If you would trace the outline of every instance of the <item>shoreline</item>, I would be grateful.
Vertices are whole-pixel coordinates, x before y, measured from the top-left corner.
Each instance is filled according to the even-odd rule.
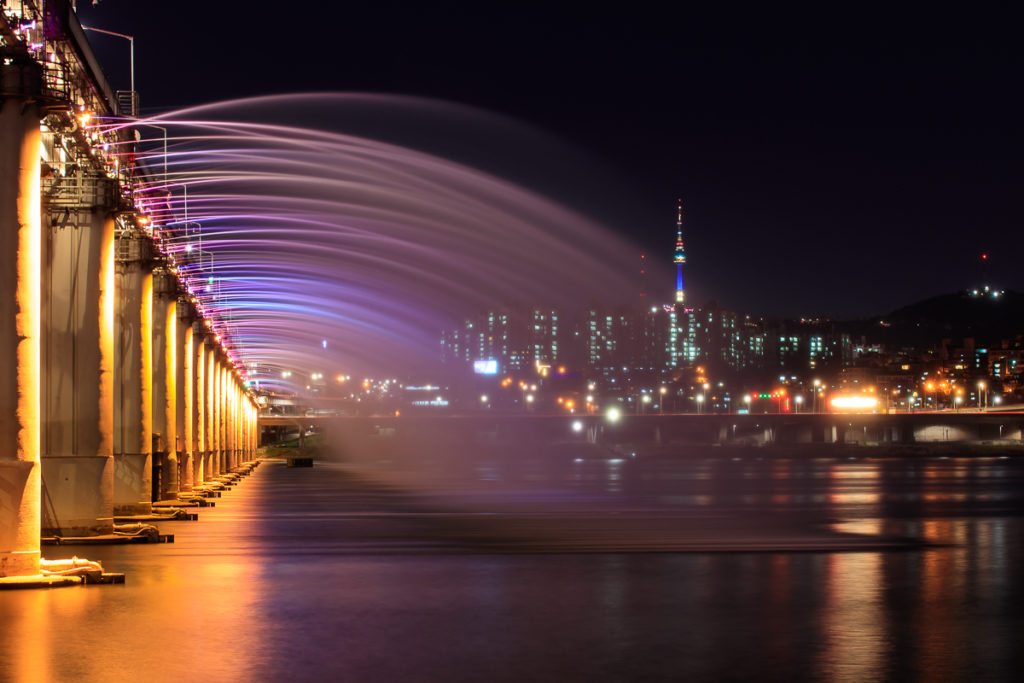
[[[678,442],[660,445],[638,445],[624,444],[608,445],[598,444],[594,447],[606,453],[612,452],[622,457],[631,457],[632,452],[642,458],[673,457],[723,459],[881,459],[920,458],[997,458],[1024,457],[1024,444],[1010,443],[934,442],[905,444],[890,443],[878,444],[841,444],[827,443],[751,445],[730,445],[690,444]]]

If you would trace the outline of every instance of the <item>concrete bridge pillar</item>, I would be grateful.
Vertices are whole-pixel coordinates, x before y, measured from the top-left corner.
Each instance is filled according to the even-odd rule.
[[[241,424],[240,439],[239,464],[251,459],[249,452],[250,447],[251,417],[249,409],[249,404],[248,395],[243,391],[240,402],[240,414]]]
[[[114,514],[149,514],[152,508],[152,398],[153,262],[155,247],[149,237],[131,231],[116,238],[116,295],[115,338],[114,424]]]
[[[113,524],[114,488],[113,436],[115,267],[114,248],[113,186],[105,178],[82,169],[66,189],[53,181],[46,208],[46,227],[43,241],[42,312],[42,458],[43,497],[42,536],[86,536],[112,533]]]
[[[191,491],[193,483],[194,429],[193,417],[194,411],[194,362],[192,328],[196,318],[194,307],[189,299],[180,295],[176,304],[175,345],[179,358],[175,368],[175,428],[176,440],[175,449],[177,453],[179,491]]]
[[[733,439],[735,432],[735,425],[723,423],[719,423],[715,443],[721,445],[729,442]]]
[[[233,430],[232,411],[233,399],[233,377],[226,359],[222,356],[221,360],[222,364],[221,377],[222,384],[221,411],[222,453],[222,471],[230,471],[232,466]]]
[[[33,92],[38,92],[40,75],[34,64],[0,65],[0,233],[0,577],[35,575],[39,573],[40,545],[40,495],[41,485],[39,408],[40,324],[40,259],[41,237],[40,180],[40,110],[30,97]]]
[[[234,450],[237,425],[234,412],[236,392],[233,374],[230,369],[230,365],[226,365],[225,370],[224,421],[224,447],[225,454],[224,465],[225,471],[230,471],[235,464],[235,457]]]
[[[234,465],[234,452],[236,424],[234,418],[235,394],[235,379],[231,366],[226,357],[222,357],[222,384],[222,411],[223,451],[224,452],[223,465],[224,471],[229,471]]]
[[[242,460],[241,455],[244,450],[242,446],[242,438],[244,431],[244,416],[241,410],[243,402],[243,393],[242,388],[238,383],[236,376],[233,383],[232,404],[232,467],[237,467]]]
[[[226,471],[226,430],[225,415],[226,411],[225,400],[227,386],[225,365],[222,351],[217,347],[215,354],[216,370],[215,385],[215,421],[214,425],[217,454],[217,475]]]
[[[230,364],[225,357],[223,374],[224,380],[223,414],[224,446],[224,468],[227,472],[233,467],[234,461],[235,433],[236,427],[234,411],[235,401],[235,378]]]
[[[192,399],[189,419],[191,423],[191,437],[193,452],[193,484],[200,484],[207,480],[207,465],[208,457],[206,427],[206,362],[207,358],[206,347],[206,339],[208,335],[204,320],[198,319],[193,323],[191,356],[193,365],[191,381]]]
[[[255,411],[248,392],[244,390],[242,404],[245,417],[245,424],[243,434],[243,452],[240,457],[243,462],[251,460],[255,456],[254,440],[257,430]]]
[[[236,416],[235,449],[235,467],[245,461],[247,416],[245,409],[246,399],[245,393],[241,387],[236,389],[236,403],[235,412]]]
[[[167,268],[158,268],[153,274],[153,338],[152,361],[153,365],[152,384],[153,397],[152,418],[154,476],[160,476],[154,487],[155,494],[162,500],[174,498],[179,490],[179,440],[177,432],[177,411],[179,367],[179,336],[177,330],[178,319],[177,312],[179,289],[177,278]]]
[[[811,443],[821,443],[829,441],[829,427],[822,424],[822,420],[820,418],[816,418],[814,422],[811,426]]]
[[[205,477],[209,479],[219,474],[216,426],[216,392],[217,378],[216,345],[211,337],[207,337],[204,341],[204,392],[203,405],[204,409],[205,463]]]

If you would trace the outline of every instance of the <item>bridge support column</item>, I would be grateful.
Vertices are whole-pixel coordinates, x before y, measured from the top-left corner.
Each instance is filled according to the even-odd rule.
[[[250,407],[251,414],[250,423],[250,447],[249,458],[255,458],[257,454],[257,450],[260,445],[260,429],[258,421],[258,408],[254,403]],[[597,442],[596,426],[590,434],[592,438],[591,444]]]
[[[193,485],[200,484],[207,480],[207,461],[208,457],[206,427],[206,342],[207,332],[202,319],[198,319],[193,323],[191,356],[193,361],[193,374],[191,379],[192,393],[192,404],[189,418],[192,423],[193,472]]]
[[[154,471],[154,494],[161,500],[174,498],[179,490],[177,415],[179,355],[177,324],[178,284],[176,277],[167,268],[160,268],[153,275],[153,341],[152,358],[153,366],[152,383],[153,397],[152,420]]]
[[[727,443],[733,440],[735,433],[735,424],[732,425],[724,423],[719,423],[717,431],[717,440],[714,442],[720,445]]]
[[[137,234],[125,234],[116,239],[117,262],[115,288],[117,299],[117,313],[115,317],[115,347],[114,416],[114,513],[123,515],[148,514],[152,508],[152,338],[153,281],[152,262],[154,248],[149,237]]]
[[[83,170],[79,185],[69,190],[55,184],[47,211],[48,224],[43,245],[43,276],[42,381],[43,385],[42,422],[43,536],[85,536],[109,534],[113,528],[114,482],[113,446],[114,292],[114,219],[112,213],[112,186],[103,178]]]
[[[210,479],[218,474],[216,434],[215,427],[216,421],[216,346],[212,339],[208,337],[204,341],[203,351],[204,359],[204,397],[203,401],[204,413],[204,433],[205,437],[204,460],[205,467],[204,472],[206,478]]]
[[[39,71],[32,65],[0,65],[0,200],[0,577],[29,576],[39,574],[40,544],[40,475],[39,374],[41,209],[40,204],[40,111],[24,93],[38,91]]]
[[[247,392],[242,391],[240,396],[239,407],[239,416],[240,424],[238,460],[238,465],[251,459],[249,455],[249,443],[250,425],[249,402]]]
[[[225,357],[223,373],[223,417],[222,421],[224,436],[223,442],[224,448],[224,469],[228,472],[234,465],[234,455],[235,433],[236,425],[234,419],[235,393],[236,386],[235,377],[230,364]]]
[[[238,466],[241,461],[240,455],[241,451],[241,438],[243,433],[244,423],[244,418],[240,411],[242,403],[242,389],[238,382],[237,376],[232,371],[232,386],[231,425],[231,444],[230,467],[233,468]]]
[[[827,435],[828,427],[821,425],[820,418],[816,418],[814,423],[811,424],[811,443],[822,443],[828,441]]]
[[[214,350],[215,373],[214,424],[214,429],[216,456],[216,475],[222,474],[225,470],[225,390],[226,386],[224,361],[218,346]]]
[[[194,431],[194,386],[195,380],[192,326],[195,320],[195,309],[189,300],[182,295],[176,303],[175,347],[179,356],[175,368],[175,397],[175,430],[177,441],[175,448],[178,454],[179,476],[179,491],[190,491],[193,485]]]
[[[244,442],[245,440],[244,452],[242,456],[242,461],[251,461],[255,456],[255,451],[254,438],[257,432],[255,406],[246,398],[243,402],[245,413],[245,423]],[[589,427],[587,431],[589,442],[590,434]]]
[[[225,365],[224,424],[224,469],[229,472],[235,465],[235,456],[234,452],[236,431],[237,427],[234,411],[236,394],[235,389],[234,376],[230,369],[230,365]]]

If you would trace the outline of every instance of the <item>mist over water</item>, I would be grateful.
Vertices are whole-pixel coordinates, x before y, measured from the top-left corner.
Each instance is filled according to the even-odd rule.
[[[387,374],[436,364],[440,331],[458,323],[464,315],[505,304],[575,306],[625,301],[639,290],[632,275],[638,250],[614,231],[532,190],[487,172],[436,154],[345,131],[347,111],[354,128],[408,140],[416,138],[428,149],[452,146],[460,159],[492,157],[491,167],[501,167],[500,150],[504,143],[513,175],[522,175],[532,162],[540,178],[574,166],[545,155],[543,140],[501,120],[450,106],[453,125],[431,138],[448,105],[384,97],[333,95],[295,95],[231,101],[167,113],[135,124],[146,136],[144,160],[152,172],[150,189],[167,200],[150,207],[203,307],[222,319],[242,363],[260,365],[255,377],[268,386],[283,368],[307,373],[325,370],[323,365]],[[160,126],[168,132],[166,156]]]

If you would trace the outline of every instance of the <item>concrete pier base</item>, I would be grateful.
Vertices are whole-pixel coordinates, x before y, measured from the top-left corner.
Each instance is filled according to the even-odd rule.
[[[37,573],[40,559],[39,542],[39,467],[32,462],[0,460],[0,499],[3,503],[0,507],[0,577],[28,575]]]
[[[111,456],[67,456],[42,460],[42,471],[45,484],[43,495],[42,536],[82,536],[108,534],[112,528],[114,462]]]
[[[181,451],[176,454],[176,465],[178,469],[178,492],[187,492],[191,490],[192,486],[192,475],[193,471],[192,454],[185,451]]]
[[[115,454],[113,459],[114,463],[114,493],[113,510],[116,515],[128,515],[149,514],[152,509],[152,456],[148,453],[140,454]]]

